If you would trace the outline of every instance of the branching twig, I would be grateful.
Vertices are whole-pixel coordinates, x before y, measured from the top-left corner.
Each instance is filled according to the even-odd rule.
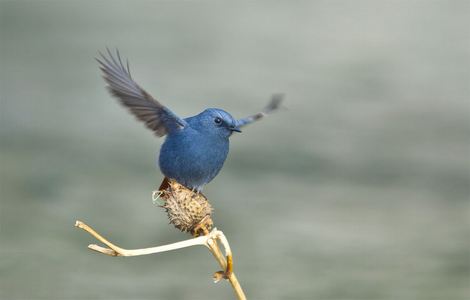
[[[84,230],[110,248],[101,247],[95,244],[90,244],[87,248],[111,256],[135,256],[152,254],[175,250],[198,245],[202,245],[207,247],[224,271],[219,271],[214,274],[214,281],[216,282],[223,278],[229,280],[238,299],[247,299],[233,271],[232,253],[228,241],[222,231],[220,231],[215,228],[208,234],[183,241],[156,247],[137,249],[124,249],[115,245],[102,236],[92,228],[86,224],[80,221],[76,221],[75,226]],[[225,258],[219,247],[218,241],[223,245],[225,252]]]

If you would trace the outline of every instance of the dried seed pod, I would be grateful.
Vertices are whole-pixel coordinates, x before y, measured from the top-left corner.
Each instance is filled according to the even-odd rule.
[[[201,232],[204,234],[209,232],[213,224],[211,219],[212,207],[203,194],[194,192],[172,179],[164,179],[168,181],[161,184],[160,191],[161,193],[160,198],[165,201],[162,207],[166,209],[170,223],[183,232],[189,232],[197,237]]]

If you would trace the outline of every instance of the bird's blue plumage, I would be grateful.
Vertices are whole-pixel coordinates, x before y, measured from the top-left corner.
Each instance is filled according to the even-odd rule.
[[[159,165],[162,172],[166,177],[171,178],[188,187],[200,191],[204,185],[210,182],[220,171],[226,159],[229,149],[229,138],[233,130],[237,129],[236,122],[231,115],[222,110],[216,109],[209,109],[196,116],[184,120],[190,125],[177,132],[168,134],[164,143],[161,148],[159,158]]]
[[[165,106],[155,99],[138,85],[131,77],[129,65],[124,66],[118,51],[113,55],[108,49],[108,56],[101,54],[101,58],[97,59],[100,64],[109,90],[113,96],[117,97],[124,106],[158,136],[168,135],[161,148],[159,159],[159,166],[162,172],[166,177],[171,178],[188,187],[199,191],[219,173],[227,157],[229,150],[229,138],[234,131],[239,132],[241,127],[260,119],[272,111],[277,109],[282,99],[282,95],[275,95],[268,106],[262,112],[237,120],[224,110],[213,108],[207,109],[195,116],[183,119],[180,118]]]

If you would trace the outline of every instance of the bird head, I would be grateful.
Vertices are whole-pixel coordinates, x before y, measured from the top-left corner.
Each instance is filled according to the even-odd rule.
[[[227,138],[231,136],[233,132],[242,132],[237,124],[237,120],[232,117],[229,113],[223,110],[214,108],[209,108],[204,111],[196,116],[198,123],[198,130],[203,131],[208,134],[215,135],[222,137]]]

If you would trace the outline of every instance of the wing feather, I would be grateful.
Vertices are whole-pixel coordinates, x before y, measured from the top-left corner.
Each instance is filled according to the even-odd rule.
[[[237,120],[237,126],[242,127],[252,123],[279,109],[284,98],[284,94],[274,94],[271,98],[270,102],[268,104],[264,109],[264,110],[253,115]]]
[[[107,55],[100,53],[100,57],[97,60],[103,73],[103,77],[107,83],[109,92],[118,99],[123,106],[127,107],[136,118],[141,121],[158,136],[160,137],[170,132],[182,129],[188,125],[184,120],[180,118],[163,105],[144,90],[133,80],[131,75],[128,60],[124,66],[118,49],[114,56],[108,48]]]

